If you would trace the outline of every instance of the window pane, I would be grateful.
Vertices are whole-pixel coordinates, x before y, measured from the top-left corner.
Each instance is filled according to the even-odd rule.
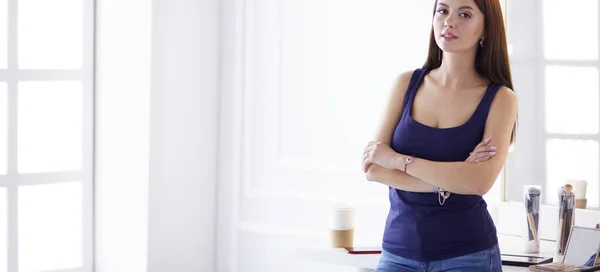
[[[0,69],[7,69],[7,58],[8,52],[7,53],[8,30],[8,11],[7,0],[0,0]]]
[[[22,173],[64,171],[77,170],[81,169],[82,161],[82,104],[81,83],[77,82],[21,82],[19,86],[18,109],[18,171]]]
[[[5,175],[7,172],[7,167],[8,145],[7,141],[8,133],[8,111],[7,86],[5,82],[0,82],[0,175]]]
[[[18,0],[18,58],[19,68],[26,69],[78,69],[82,67],[82,48],[83,0]]]
[[[545,59],[562,60],[594,60],[598,59],[598,0],[592,0],[562,1],[550,0],[543,1],[544,41]],[[573,11],[573,6],[576,6],[576,11]]]
[[[7,196],[6,189],[0,187],[0,272],[7,272],[8,267],[8,238],[7,228],[8,223],[7,202]]]
[[[595,134],[599,132],[599,96],[598,91],[599,87],[598,68],[592,67],[578,67],[550,66],[546,68],[546,130],[550,133],[581,134]]]
[[[59,184],[26,186],[19,187],[18,235],[19,243],[19,265],[20,271],[44,271],[80,267],[82,263],[82,187],[79,181]]]
[[[587,207],[599,207],[598,185],[599,181],[598,173],[599,155],[599,149],[598,142],[594,141],[578,140],[567,140],[551,139],[547,141],[547,155],[546,176],[547,182],[545,190],[545,195],[546,203],[556,205],[558,196],[558,189],[565,184],[566,181],[572,179],[582,179],[588,181],[586,197],[588,198]]]

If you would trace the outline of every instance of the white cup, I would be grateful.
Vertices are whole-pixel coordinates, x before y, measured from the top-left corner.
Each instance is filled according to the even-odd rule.
[[[330,242],[332,247],[338,248],[349,247],[353,247],[354,241],[355,217],[355,208],[349,205],[345,204],[336,204],[330,208],[329,224],[330,234]]]
[[[574,189],[573,190],[574,195],[575,193],[575,198],[578,199],[586,199],[586,195],[587,183],[585,180],[568,180],[567,183],[573,185]]]

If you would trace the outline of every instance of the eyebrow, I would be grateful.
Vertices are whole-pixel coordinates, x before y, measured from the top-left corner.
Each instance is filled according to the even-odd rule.
[[[466,9],[475,10],[470,6],[463,6],[459,7],[459,10]],[[450,7],[446,4],[444,3],[438,3],[439,6],[442,6],[448,8]]]

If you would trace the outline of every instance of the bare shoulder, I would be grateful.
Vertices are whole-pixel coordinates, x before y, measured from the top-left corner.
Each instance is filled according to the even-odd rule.
[[[502,127],[511,128],[516,120],[518,113],[518,103],[517,96],[514,91],[509,88],[504,86],[499,89],[491,105],[487,123],[494,127],[498,125]]]
[[[394,84],[395,89],[401,89],[405,92],[407,88],[414,73],[414,71],[405,71],[397,76],[395,81]]]
[[[408,85],[409,82],[415,71],[411,70],[403,72],[397,76],[397,82],[399,83],[403,83],[407,85]]]
[[[492,103],[491,107],[491,111],[514,112],[516,113],[518,106],[518,101],[517,96],[515,92],[509,88],[503,85],[498,91]]]
[[[415,71],[405,71],[397,76],[393,82],[392,91],[391,95],[394,100],[399,99],[403,100],[409,84],[414,72]]]
[[[390,89],[388,97],[387,105],[383,111],[381,119],[375,136],[375,140],[390,144],[393,132],[393,131],[401,116],[403,109],[404,99],[406,92],[414,71],[408,71],[400,74],[396,77]]]

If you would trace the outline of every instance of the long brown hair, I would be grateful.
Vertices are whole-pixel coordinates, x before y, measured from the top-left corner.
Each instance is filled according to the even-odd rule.
[[[473,0],[484,15],[484,47],[478,45],[475,60],[475,67],[477,72],[487,78],[492,82],[502,84],[514,91],[512,81],[509,59],[505,27],[503,16],[499,0]],[[428,56],[423,68],[430,70],[441,67],[443,52],[436,43],[433,27],[432,27],[430,36]],[[511,143],[514,142],[516,131],[516,122],[511,137]],[[435,16],[438,0],[434,2],[433,16]]]

